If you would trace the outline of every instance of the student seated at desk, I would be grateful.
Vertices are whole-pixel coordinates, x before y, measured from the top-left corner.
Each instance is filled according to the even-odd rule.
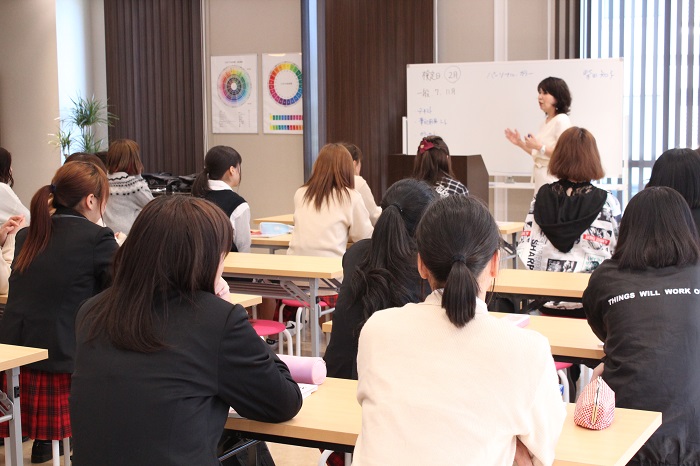
[[[356,144],[342,142],[342,145],[348,150],[352,157],[355,173],[354,179],[355,181],[355,190],[361,195],[370,216],[370,220],[373,226],[375,226],[382,211],[382,208],[376,205],[373,195],[366,181],[360,174],[362,166],[362,152]]]
[[[356,242],[370,237],[373,230],[369,215],[361,196],[354,188],[354,170],[350,153],[342,144],[332,143],[326,145],[320,150],[310,178],[306,184],[297,190],[294,196],[294,228],[287,253],[291,255],[301,255],[335,257],[341,257],[345,252],[348,242]]]
[[[497,275],[500,237],[495,221],[482,201],[466,196],[449,196],[430,205],[417,228],[418,270],[435,291],[422,303],[375,312],[364,325],[360,337],[357,364],[359,378],[357,398],[362,407],[362,427],[354,452],[353,465],[461,465],[465,466],[512,465],[516,452],[516,444],[520,441],[534,456],[535,464],[552,465],[556,445],[566,414],[559,390],[554,363],[547,339],[534,331],[520,328],[489,315],[484,301],[486,292]]]
[[[7,294],[9,289],[9,279],[11,272],[11,267],[14,256],[15,246],[15,233],[25,226],[25,220],[23,216],[13,216],[0,226],[0,244],[2,257],[0,260],[0,294]]]
[[[42,463],[51,459],[51,440],[61,440],[72,435],[70,418],[68,414],[69,396],[75,356],[75,317],[81,303],[107,287],[111,277],[110,269],[114,253],[118,247],[113,232],[108,228],[97,225],[105,208],[109,194],[108,178],[102,169],[89,162],[69,162],[58,169],[50,184],[39,189],[32,199],[31,206],[32,224],[17,233],[15,257],[9,283],[8,301],[0,326],[0,343],[49,349],[48,359],[23,367],[20,373],[20,386],[23,435],[35,439],[32,451],[32,462]],[[0,424],[0,436],[6,433],[7,423]]]
[[[697,151],[686,148],[674,148],[666,151],[655,161],[647,187],[656,186],[667,186],[679,192],[688,203],[697,228],[700,229],[700,155]]]
[[[204,162],[204,169],[196,178],[192,187],[192,196],[202,197],[212,202],[221,208],[230,219],[234,233],[234,240],[231,248],[231,252],[250,252],[251,241],[250,222],[250,207],[243,197],[233,190],[241,184],[241,170],[242,158],[236,150],[228,146],[215,146],[207,152]]]
[[[601,179],[604,175],[595,138],[587,129],[572,126],[561,134],[549,164],[549,171],[560,180],[542,186],[532,201],[517,248],[518,255],[527,269],[563,272],[576,272],[591,273],[604,260],[611,256],[617,242],[618,224],[621,212],[618,200],[608,192],[592,185],[591,180]],[[579,303],[558,303],[550,302],[543,309],[544,313],[573,317],[584,317]]]
[[[122,233],[128,235],[133,222],[147,203],[154,199],[146,181],[142,177],[143,165],[140,158],[140,147],[135,141],[128,139],[119,139],[110,144],[107,156],[107,165],[110,188],[109,199],[103,218],[105,224],[116,233]]]
[[[700,373],[697,369],[700,353],[700,252],[696,228],[687,204],[680,194],[668,187],[648,187],[631,199],[622,218],[617,248],[612,258],[603,262],[593,273],[583,296],[584,309],[592,330],[605,344],[605,356],[601,376],[615,392],[617,407],[663,412],[663,422],[628,465],[700,465]]]
[[[104,464],[130,466],[147,465],[218,466],[217,443],[222,434],[230,405],[243,417],[266,422],[282,422],[295,416],[302,404],[301,392],[286,367],[255,333],[243,308],[215,295],[215,284],[223,269],[223,261],[231,246],[233,235],[230,221],[218,207],[202,199],[183,196],[162,196],[146,206],[135,222],[129,236],[115,258],[114,285],[82,306],[76,320],[77,348],[70,407],[74,428],[74,465],[81,466]]]
[[[371,238],[354,244],[343,256],[344,281],[341,287],[333,316],[333,327],[330,341],[324,356],[329,377],[357,379],[356,357],[360,330],[368,318],[375,312],[385,308],[402,306],[410,302],[421,302],[430,292],[429,285],[419,276],[416,264],[415,230],[426,208],[437,196],[435,190],[425,182],[413,179],[405,179],[397,182],[388,189],[382,201],[382,211]]]
[[[0,146],[0,224],[6,222],[11,216],[24,216],[26,224],[29,224],[30,216],[30,212],[22,203],[13,190],[14,181],[11,168],[12,158],[10,152]]]
[[[450,195],[468,195],[468,190],[465,185],[456,179],[452,171],[449,150],[448,146],[440,136],[433,135],[424,137],[421,141],[419,145],[414,163],[413,174],[414,178],[425,181],[432,186],[441,197],[446,197]]]

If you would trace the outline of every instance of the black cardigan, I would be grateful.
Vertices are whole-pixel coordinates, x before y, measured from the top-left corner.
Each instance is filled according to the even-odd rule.
[[[59,208],[52,218],[52,235],[45,250],[36,256],[28,268],[22,273],[13,270],[9,280],[9,295],[5,311],[0,324],[0,343],[49,349],[49,358],[30,365],[32,369],[50,372],[72,373],[75,347],[75,317],[80,306],[84,301],[98,293],[109,285],[111,278],[110,270],[114,254],[118,247],[111,229],[97,225],[71,209]],[[17,233],[15,254],[17,258],[27,237],[28,229],[24,228]]]
[[[223,430],[230,405],[243,417],[268,422],[281,422],[291,418],[301,409],[302,399],[298,385],[292,379],[287,368],[257,335],[249,323],[245,310],[206,292],[196,292],[191,301],[173,296],[168,302],[168,319],[162,327],[166,348],[150,354],[117,349],[103,337],[87,342],[89,311],[96,298],[89,301],[81,308],[78,318],[76,369],[73,375],[70,407],[74,442],[74,465],[79,466],[103,465],[108,466],[192,466],[219,466],[215,449]],[[158,306],[155,314],[162,314],[162,306]]]

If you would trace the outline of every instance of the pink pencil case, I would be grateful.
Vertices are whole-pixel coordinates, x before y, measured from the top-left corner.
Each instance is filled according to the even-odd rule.
[[[322,384],[326,380],[327,371],[325,362],[322,358],[318,357],[291,356],[278,353],[278,357],[288,366],[292,378],[298,383],[302,383],[318,385]]]

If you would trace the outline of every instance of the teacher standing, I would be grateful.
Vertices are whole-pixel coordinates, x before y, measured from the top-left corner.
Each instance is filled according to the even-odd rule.
[[[556,181],[556,177],[548,173],[548,165],[559,136],[567,129],[572,126],[568,115],[572,100],[571,94],[565,81],[555,77],[547,77],[538,84],[538,100],[539,106],[546,116],[545,120],[536,134],[528,134],[522,138],[518,130],[506,129],[505,136],[509,141],[531,155],[534,163],[532,180],[535,186],[535,196],[542,185]]]

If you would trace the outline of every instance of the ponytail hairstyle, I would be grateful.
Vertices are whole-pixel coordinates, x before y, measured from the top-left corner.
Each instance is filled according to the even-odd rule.
[[[444,288],[442,295],[442,306],[446,311],[448,319],[458,328],[465,326],[475,315],[477,295],[480,291],[478,278],[499,248],[500,237],[496,223],[485,205],[479,200],[471,196],[450,196],[437,201],[430,206],[420,222],[416,234],[418,251],[423,263],[430,272],[437,288]]]
[[[360,301],[364,312],[364,319],[360,328],[374,312],[391,307],[399,307],[415,300],[410,283],[422,283],[416,267],[416,249],[415,234],[416,228],[427,207],[437,196],[436,191],[425,182],[409,178],[394,183],[387,191],[381,203],[383,209],[372,234],[370,248],[353,273],[351,285],[355,302]]]
[[[12,175],[11,166],[11,162],[12,160],[10,152],[0,146],[0,182],[8,184],[11,188],[14,184],[14,180]]]
[[[131,176],[140,175],[143,171],[143,165],[140,156],[140,147],[137,142],[129,139],[118,139],[111,143],[107,152],[106,163],[109,173],[124,172]]]
[[[413,177],[420,180],[423,180],[434,186],[438,184],[445,175],[455,178],[451,166],[448,146],[440,136],[433,135],[424,137],[421,141],[418,148],[413,170]]]
[[[99,296],[80,325],[88,325],[88,340],[103,334],[115,347],[125,350],[146,353],[153,352],[166,347],[162,333],[168,319],[167,301],[175,296],[193,303],[195,293],[201,291],[214,293],[218,267],[224,255],[228,252],[233,241],[233,231],[230,221],[219,207],[206,200],[190,196],[161,196],[148,203],[136,219],[125,242],[115,256],[113,285]]]
[[[198,175],[193,183],[191,191],[192,195],[196,197],[203,197],[210,191],[208,183],[209,180],[220,180],[231,166],[240,167],[243,160],[240,155],[234,148],[227,146],[220,145],[211,148],[207,153],[204,160],[204,170]]]
[[[322,147],[313,166],[311,177],[305,185],[307,189],[303,198],[304,202],[312,203],[318,212],[322,206],[331,197],[335,197],[339,202],[344,198],[349,198],[349,189],[354,189],[354,169],[351,156],[348,150],[340,143],[330,143]]]
[[[93,163],[82,161],[65,163],[55,174],[50,185],[43,186],[36,192],[31,201],[30,208],[31,221],[26,239],[18,255],[13,262],[13,270],[24,272],[30,265],[36,256],[46,248],[52,234],[52,227],[51,210],[61,207],[75,209],[82,200],[92,193],[102,204],[106,203],[109,193],[108,179],[105,173],[100,167]]]

